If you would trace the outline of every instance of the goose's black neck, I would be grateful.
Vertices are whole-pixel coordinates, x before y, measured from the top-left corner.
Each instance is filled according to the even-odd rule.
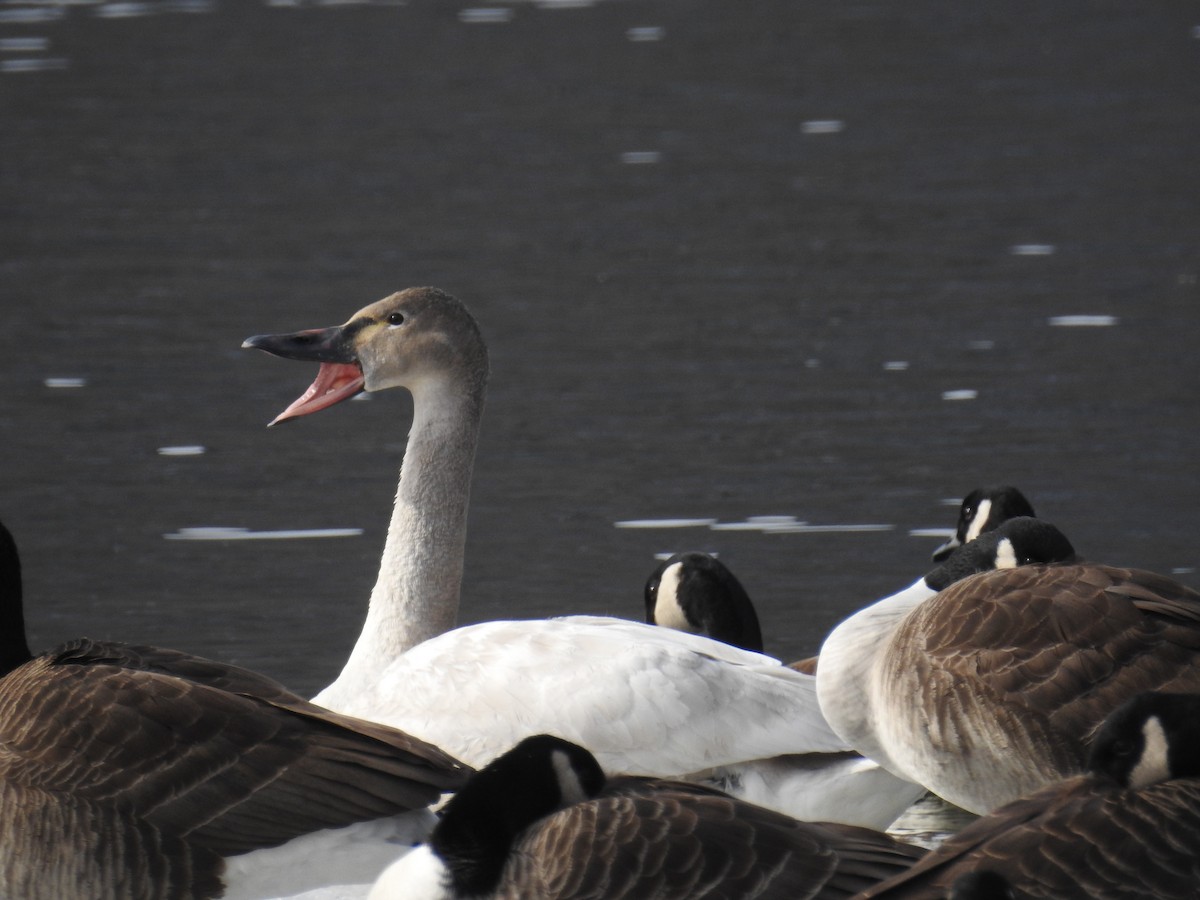
[[[19,556],[15,542],[7,528],[0,522],[0,676],[4,675],[33,658],[27,643],[23,611],[22,581]]]

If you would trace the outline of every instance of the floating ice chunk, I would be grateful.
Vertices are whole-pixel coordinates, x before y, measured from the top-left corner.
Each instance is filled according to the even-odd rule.
[[[44,52],[49,48],[49,39],[44,37],[9,37],[0,39],[0,52],[14,52],[27,53]]]
[[[495,8],[465,8],[458,13],[459,21],[468,24],[502,24],[511,21],[513,14],[512,9],[501,7]]]
[[[1118,324],[1118,317],[1110,315],[1095,315],[1085,314],[1083,315],[1068,315],[1049,317],[1048,322],[1049,326],[1062,327],[1109,327]]]
[[[164,534],[164,538],[170,540],[208,541],[249,540],[279,540],[342,537],[359,536],[364,532],[361,528],[296,529],[255,531],[242,527],[214,526],[182,528],[175,532]]]
[[[7,73],[25,73],[49,71],[60,71],[68,68],[68,60],[64,58],[17,58],[0,60],[0,72]]]
[[[895,525],[874,523],[864,524],[832,524],[816,525],[800,522],[789,525],[785,524],[769,527],[763,530],[773,533],[784,533],[789,534],[796,533],[811,534],[834,533],[865,533],[889,531],[894,529]]]
[[[665,28],[658,26],[639,26],[627,29],[626,34],[627,39],[633,42],[653,42],[662,40],[665,35]]]
[[[615,527],[626,529],[650,529],[661,528],[665,529],[703,527],[711,526],[718,521],[714,518],[665,518],[663,519],[639,519],[618,521],[614,523]]]
[[[801,128],[803,134],[831,134],[841,132],[844,128],[844,122],[840,120],[810,120],[802,123]]]
[[[178,457],[181,456],[196,456],[206,454],[206,448],[201,445],[177,445],[175,446],[166,446],[158,448],[158,454],[164,456]]]

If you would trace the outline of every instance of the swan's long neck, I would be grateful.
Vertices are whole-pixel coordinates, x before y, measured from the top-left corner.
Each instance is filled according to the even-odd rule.
[[[817,671],[817,693],[822,712],[835,732],[855,749],[887,767],[889,762],[873,738],[878,716],[887,712],[873,709],[871,692],[872,674],[880,653],[886,650],[888,637],[907,614],[936,593],[923,578],[909,587],[852,615],[833,630],[821,647]]]
[[[456,382],[419,386],[413,390],[414,415],[377,581],[371,594],[364,627],[338,679],[313,699],[337,710],[371,686],[389,663],[413,646],[456,626],[464,559],[470,484],[485,389]]]

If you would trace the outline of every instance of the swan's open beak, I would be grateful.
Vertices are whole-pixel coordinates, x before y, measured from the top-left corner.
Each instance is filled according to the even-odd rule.
[[[351,343],[342,327],[315,329],[288,334],[252,336],[243,342],[243,348],[259,349],[282,358],[320,362],[320,368],[314,381],[304,394],[290,405],[273,420],[270,425],[319,411],[356,395],[364,389],[364,377]]]

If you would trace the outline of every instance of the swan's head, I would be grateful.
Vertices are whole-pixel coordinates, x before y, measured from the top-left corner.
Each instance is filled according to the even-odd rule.
[[[284,358],[319,362],[321,367],[314,383],[270,424],[316,412],[362,392],[404,387],[416,395],[428,388],[448,388],[481,396],[488,374],[487,350],[474,318],[457,299],[433,287],[407,288],[358,311],[342,326],[283,334],[257,335],[245,340],[242,347],[259,349]]]

